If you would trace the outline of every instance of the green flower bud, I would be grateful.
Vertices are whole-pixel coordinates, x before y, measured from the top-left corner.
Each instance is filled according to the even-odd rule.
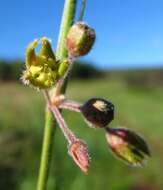
[[[128,164],[132,166],[142,166],[150,155],[150,152],[148,147],[145,141],[138,135],[134,132],[124,128],[107,128],[106,131],[106,138],[109,145],[113,153],[119,158],[124,161]]]
[[[67,71],[69,67],[70,63],[66,58],[65,60],[64,60],[60,63],[58,71],[59,77],[63,77]]]
[[[53,51],[49,40],[45,37],[44,36],[41,40],[42,45],[40,49],[40,51],[38,55],[38,59],[40,63],[45,64],[46,64],[50,67],[51,67],[52,70],[57,70],[59,65],[58,66],[58,61],[56,59],[55,55]]]
[[[26,65],[27,68],[31,66],[32,65],[37,65],[38,64],[37,59],[35,52],[35,49],[38,44],[38,40],[35,40],[29,44],[26,50],[26,57],[25,61]]]
[[[90,28],[89,26],[82,22],[77,22],[71,27],[68,33],[67,38],[66,45],[67,43],[67,48],[70,54],[75,57],[80,56],[86,55],[91,49],[95,41],[95,33],[94,29]]]
[[[56,63],[56,58],[52,49],[51,44],[47,38],[46,37],[42,37],[41,41],[42,43],[42,44],[39,55],[45,57],[46,59],[50,59],[49,58],[55,61]]]
[[[25,84],[28,84],[39,89],[49,88],[50,87],[56,84],[56,83],[59,79],[58,71],[58,67],[59,65],[52,50],[51,44],[50,43],[46,37],[43,37],[40,42],[41,44],[40,52],[36,56],[35,49],[39,43],[39,41],[38,40],[34,40],[32,43],[31,42],[27,48],[26,53],[26,69],[23,73],[22,79]]]
[[[114,105],[110,102],[104,99],[100,98],[93,98],[89,100],[84,104],[80,107],[81,112],[85,118],[92,127],[97,127],[101,128],[105,127],[113,120],[114,116]]]

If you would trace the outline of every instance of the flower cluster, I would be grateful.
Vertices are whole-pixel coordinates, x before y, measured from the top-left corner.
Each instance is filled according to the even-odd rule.
[[[40,40],[36,40],[29,44],[26,53],[26,69],[23,73],[22,79],[25,83],[34,87],[38,89],[43,89],[43,92],[48,104],[49,108],[52,112],[64,135],[68,142],[68,152],[75,162],[85,174],[88,170],[90,165],[90,158],[88,153],[88,149],[86,143],[82,140],[77,138],[74,134],[68,127],[65,121],[60,112],[60,109],[67,109],[75,111],[80,112],[83,116],[88,125],[94,128],[102,129],[106,131],[106,139],[110,149],[117,157],[129,164],[133,166],[141,166],[150,154],[148,147],[146,143],[140,136],[133,132],[125,128],[110,128],[109,125],[114,118],[114,107],[113,103],[107,100],[100,98],[92,98],[87,101],[83,104],[73,101],[67,100],[65,96],[61,94],[61,89],[64,79],[69,72],[73,62],[75,58],[85,55],[90,51],[95,41],[95,31],[91,27],[86,24],[82,22],[76,22],[70,29],[67,36],[66,44],[68,52],[68,58],[64,60],[56,60],[55,54],[52,49],[50,41],[44,37]],[[46,89],[51,87],[55,85],[55,91],[51,97]],[[41,44],[40,50],[38,54],[35,53],[35,48],[39,45],[37,44]]]

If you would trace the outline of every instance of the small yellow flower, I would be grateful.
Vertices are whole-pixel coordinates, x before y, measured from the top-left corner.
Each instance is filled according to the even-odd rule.
[[[70,61],[66,60],[57,61],[54,53],[52,49],[50,41],[45,37],[41,38],[41,40],[35,40],[29,44],[26,50],[26,60],[25,58],[26,69],[23,73],[22,79],[25,85],[26,84],[32,86],[38,89],[44,89],[49,88],[53,86],[57,83],[59,79],[63,77],[67,71],[69,66],[69,62]],[[36,54],[35,49],[40,43],[41,45],[40,50],[38,54]]]

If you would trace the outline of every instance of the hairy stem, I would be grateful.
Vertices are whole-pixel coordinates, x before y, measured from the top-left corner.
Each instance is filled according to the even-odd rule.
[[[80,103],[69,100],[64,100],[66,101],[62,101],[64,102],[58,107],[71,110],[77,112],[81,112],[81,109],[80,111],[81,104]]]
[[[77,141],[77,139],[70,129],[68,128],[67,124],[66,124],[64,119],[63,118],[61,114],[56,106],[51,106],[50,108],[53,113],[56,120],[63,133],[69,144],[71,144]]]
[[[73,133],[68,127],[58,108],[57,106],[56,108],[56,106],[52,104],[48,91],[44,90],[43,93],[46,100],[49,108],[52,112],[57,122],[57,123],[61,129],[63,133],[69,144],[71,144],[77,141],[78,140]]]
[[[55,121],[52,113],[48,110],[46,112],[45,123],[45,127],[43,143],[41,159],[39,174],[37,188],[37,190],[46,190],[47,188],[47,184],[49,173],[50,165],[51,161],[53,144],[55,131],[56,127],[56,121]],[[65,41],[67,33],[73,21],[75,13],[76,7],[76,0],[65,0],[65,4],[60,29],[58,44],[57,49],[57,57],[61,59],[65,58],[67,55],[67,51],[65,45]],[[66,87],[66,85],[64,85],[64,87],[62,89],[62,93],[65,93]]]

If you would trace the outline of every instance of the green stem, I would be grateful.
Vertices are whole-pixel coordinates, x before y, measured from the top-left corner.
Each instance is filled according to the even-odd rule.
[[[61,23],[59,36],[57,50],[56,54],[57,58],[62,59],[66,57],[67,57],[67,52],[66,48],[65,41],[68,31],[71,26],[73,22],[76,8],[76,0],[65,0],[64,12],[63,15]]]
[[[46,111],[45,126],[45,127],[43,143],[41,159],[39,174],[37,188],[37,190],[46,190],[47,188],[47,184],[49,173],[50,165],[52,156],[52,152],[54,137],[56,126],[56,122],[53,117],[52,113],[48,110]],[[75,14],[76,6],[76,0],[65,0],[65,4],[60,29],[58,44],[56,53],[58,58],[62,59],[66,57],[67,55],[67,51],[65,45],[65,41],[67,34],[68,31],[73,22]],[[66,87],[67,82],[65,82],[62,89],[62,93],[65,93]]]
[[[86,0],[82,0],[82,3],[80,11],[79,20],[80,21],[82,21],[84,16],[85,8],[86,4]]]
[[[42,150],[41,160],[39,174],[38,182],[37,186],[37,190],[45,190],[47,185],[48,178],[50,166],[51,159],[52,155],[53,139],[55,131],[55,124],[52,113],[48,110],[46,112],[45,123],[44,136]]]

